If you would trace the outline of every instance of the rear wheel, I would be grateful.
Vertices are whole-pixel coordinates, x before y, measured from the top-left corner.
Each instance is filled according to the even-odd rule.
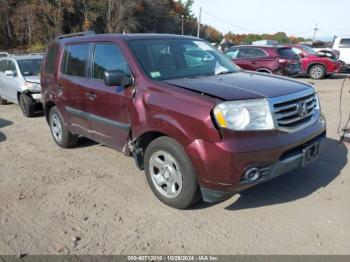
[[[70,132],[69,131],[64,124],[63,119],[57,108],[58,107],[52,107],[49,114],[49,123],[51,132],[54,140],[57,145],[64,148],[68,148],[72,147],[76,145],[78,141],[78,136],[74,135]]]
[[[190,160],[181,145],[176,142],[175,140],[168,137],[160,137],[151,142],[147,148],[145,154],[145,170],[148,182],[153,192],[159,200],[168,205],[180,209],[185,209],[196,203],[200,198],[200,194],[194,169]]]
[[[19,99],[19,104],[23,114],[27,117],[32,117],[35,113],[35,103],[33,99],[29,96],[26,94],[20,94]]]
[[[6,105],[7,104],[7,100],[3,99],[0,95],[0,105]]]
[[[309,76],[313,79],[321,79],[325,78],[326,74],[326,70],[324,66],[322,65],[313,65],[309,70]]]

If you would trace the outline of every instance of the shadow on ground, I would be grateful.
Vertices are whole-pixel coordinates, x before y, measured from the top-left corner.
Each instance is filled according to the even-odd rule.
[[[92,140],[88,138],[84,137],[79,137],[78,144],[73,148],[83,148],[92,146],[96,145],[100,144],[99,143]]]
[[[332,75],[328,78],[331,79],[344,79],[349,77],[350,75],[348,74],[336,74]]]
[[[0,118],[0,129],[2,128],[13,124],[13,122]],[[5,134],[3,134],[0,130],[0,142],[2,142],[6,140],[6,138]]]
[[[325,187],[336,178],[347,163],[347,157],[348,149],[344,144],[340,144],[335,140],[327,138],[325,142],[325,146],[318,160],[303,169],[297,170],[281,176],[273,180],[257,186],[241,193],[239,198],[233,203],[225,208],[229,210],[239,210],[252,208],[289,202],[306,197],[316,191],[320,188]]]

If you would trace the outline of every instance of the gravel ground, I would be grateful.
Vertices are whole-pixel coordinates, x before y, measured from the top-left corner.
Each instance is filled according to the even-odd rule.
[[[339,93],[343,75],[320,81],[301,80],[313,82],[319,92],[323,110],[328,120],[328,132],[327,147],[321,154],[320,159],[304,169],[293,172],[234,196],[227,201],[214,205],[201,203],[190,210],[180,211],[165,206],[154,197],[146,182],[145,175],[136,168],[132,159],[104,146],[82,138],[77,148],[67,150],[61,149],[53,142],[47,125],[43,117],[28,119],[22,116],[17,105],[0,106],[0,254],[16,254],[20,253],[35,254],[350,254],[350,182],[349,147],[337,143]],[[350,79],[347,84],[347,91],[350,87]],[[347,94],[347,105],[350,100]]]

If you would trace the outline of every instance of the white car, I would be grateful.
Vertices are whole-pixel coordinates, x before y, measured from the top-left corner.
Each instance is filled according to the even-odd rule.
[[[41,99],[40,70],[43,57],[42,55],[28,55],[24,56],[12,56],[0,58],[0,104],[4,105],[8,102],[19,104],[24,115],[30,117],[34,115],[39,107],[41,107]]]
[[[340,56],[339,59],[346,63],[344,64],[350,65],[350,36],[348,37],[337,37],[334,39],[333,48],[334,49],[339,51],[340,52]]]

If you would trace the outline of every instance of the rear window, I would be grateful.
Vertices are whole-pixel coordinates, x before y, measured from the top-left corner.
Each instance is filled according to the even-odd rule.
[[[344,38],[340,40],[340,47],[346,48],[350,48],[350,38]]]
[[[74,44],[66,46],[62,68],[62,73],[66,74],[67,75],[74,76],[85,77],[88,58],[89,52],[89,44]]]
[[[49,47],[46,57],[44,67],[44,73],[49,74],[54,74],[55,67],[55,63],[57,55],[59,48],[57,45],[52,45],[54,46]]]
[[[280,57],[285,58],[294,59],[298,56],[297,55],[291,48],[280,48],[276,50],[278,51],[277,52]]]

